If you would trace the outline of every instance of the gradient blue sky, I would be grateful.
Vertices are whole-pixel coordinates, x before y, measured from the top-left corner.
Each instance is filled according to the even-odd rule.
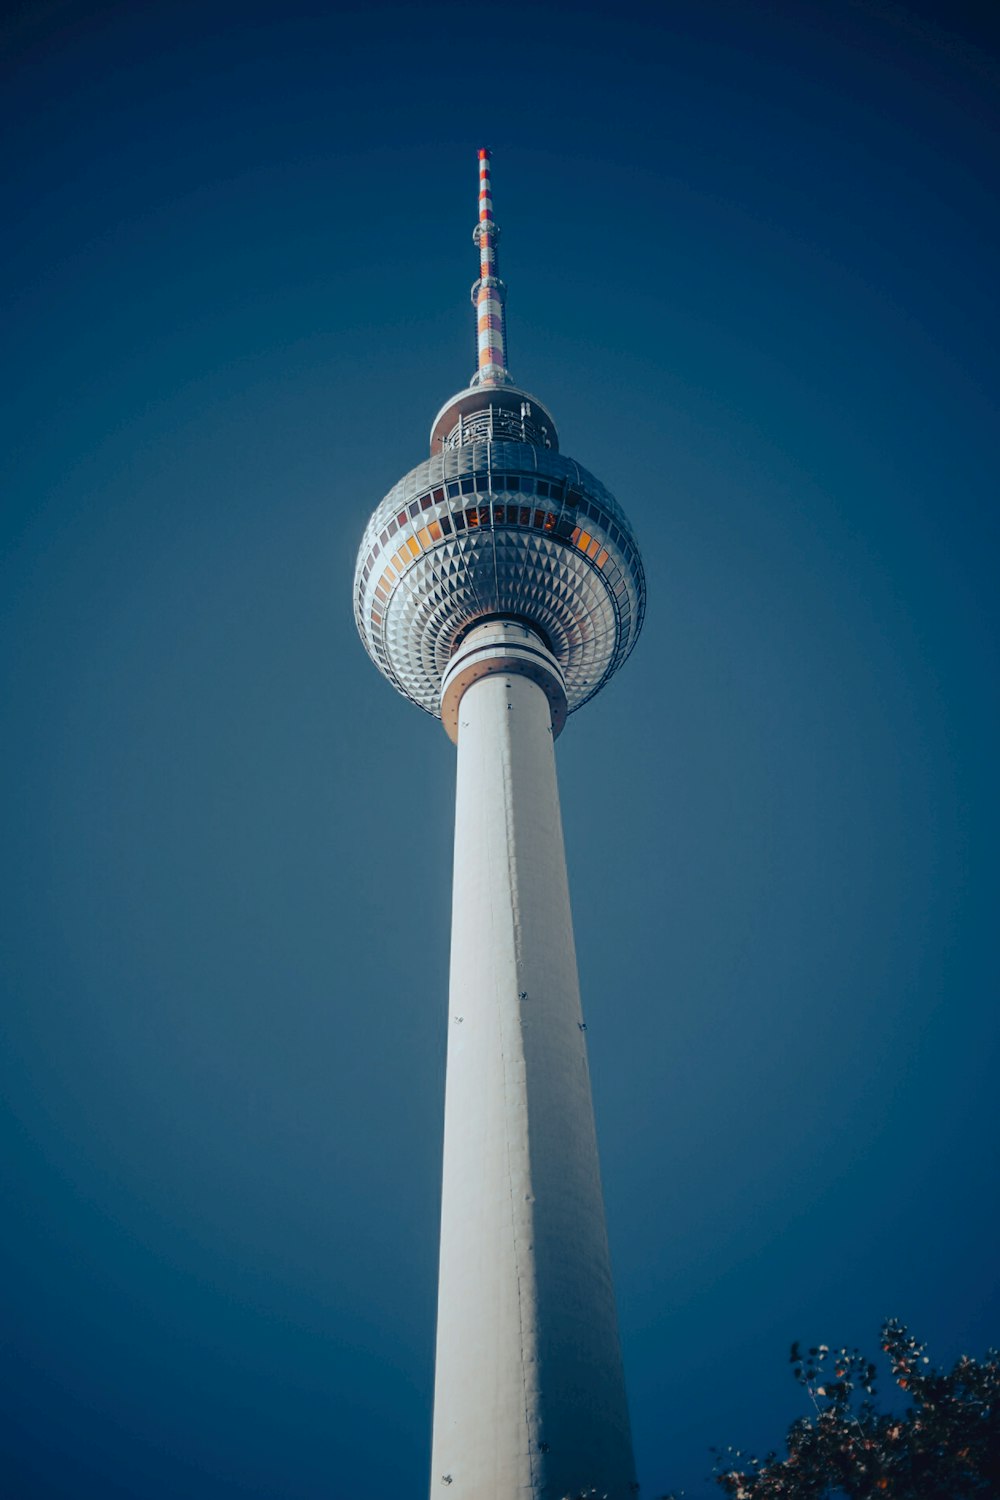
[[[363,656],[350,615],[354,553],[369,510],[425,452],[430,418],[472,372],[476,147],[492,144],[514,373],[554,408],[565,449],[606,481],[633,519],[646,556],[650,603],[644,635],[619,679],[570,723],[558,746],[563,807],[626,1364],[643,1494],[708,1495],[709,1443],[777,1444],[800,1403],[785,1361],[792,1338],[874,1346],[882,1315],[907,1318],[942,1361],[996,1342],[997,354],[997,38],[989,8],[881,3],[346,6],[212,1],[151,6],[30,4],[8,9],[3,36],[5,378],[0,662],[6,713],[2,900],[4,1157],[10,1208],[0,1246],[8,1348],[0,1406],[6,1491],[17,1500],[305,1500],[422,1495],[428,1481],[454,754],[438,725],[395,696]]]

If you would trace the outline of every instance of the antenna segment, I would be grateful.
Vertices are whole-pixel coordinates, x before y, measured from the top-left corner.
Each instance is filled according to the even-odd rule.
[[[480,275],[471,290],[472,301],[477,313],[478,367],[471,384],[491,386],[511,384],[511,377],[507,369],[505,313],[506,287],[498,275],[497,244],[500,232],[493,215],[490,163],[491,151],[483,147],[479,151],[479,218],[472,235],[480,251]]]

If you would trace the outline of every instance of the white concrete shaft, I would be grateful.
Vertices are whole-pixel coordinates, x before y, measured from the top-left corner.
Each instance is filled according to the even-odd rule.
[[[486,675],[468,687],[460,706],[442,1217],[431,1500],[558,1500],[592,1490],[610,1500],[633,1500],[635,1476],[609,1259],[564,854],[549,703],[542,687],[520,675]]]

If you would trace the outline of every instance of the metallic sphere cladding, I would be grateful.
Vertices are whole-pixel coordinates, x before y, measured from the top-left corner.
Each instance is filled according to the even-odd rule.
[[[477,621],[502,615],[532,626],[551,649],[564,673],[570,713],[594,695],[628,656],[641,628],[645,599],[644,576],[637,544],[620,506],[600,482],[577,463],[533,442],[467,440],[442,450],[401,479],[375,511],[362,538],[355,574],[355,617],[361,638],[373,661],[401,694],[439,718],[441,685],[450,656],[465,631]]]

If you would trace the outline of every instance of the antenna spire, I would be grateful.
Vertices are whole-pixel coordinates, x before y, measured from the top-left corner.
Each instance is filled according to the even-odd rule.
[[[472,385],[491,386],[511,384],[511,377],[507,369],[505,311],[506,287],[498,274],[497,245],[499,230],[493,216],[490,164],[491,150],[483,147],[479,151],[479,217],[472,236],[480,251],[480,275],[472,288],[471,297],[477,313],[478,366]]]

